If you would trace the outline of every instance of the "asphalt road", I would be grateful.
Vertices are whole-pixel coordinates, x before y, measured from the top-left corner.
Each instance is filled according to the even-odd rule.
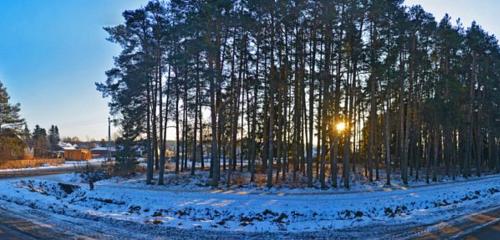
[[[447,222],[442,222],[436,225],[433,230],[427,231],[421,236],[414,238],[427,240],[438,239],[471,239],[469,240],[480,239],[495,240],[500,239],[500,207],[495,208],[479,213],[470,214],[456,219],[452,219]]]
[[[500,221],[499,221],[494,224],[490,225],[472,233],[463,236],[463,238],[468,240],[479,239],[500,239]],[[499,217],[498,215],[497,218]]]
[[[81,166],[65,166],[54,168],[49,168],[43,169],[45,168],[37,169],[22,169],[10,171],[0,171],[0,179],[18,178],[23,177],[39,176],[59,174],[80,171],[84,169],[85,165]],[[98,162],[100,163],[95,163],[89,164],[95,169],[100,169],[106,167],[102,163]]]
[[[46,240],[71,239],[76,239],[71,235],[57,230],[51,225],[47,224],[35,223],[24,218],[23,217],[10,212],[7,210],[0,208],[0,239],[5,240],[33,240],[35,239]]]
[[[62,168],[60,169],[45,169],[24,171],[4,172],[0,172],[0,179],[18,178],[23,177],[38,176],[49,175],[60,174],[70,172],[72,172],[76,169],[72,168]]]

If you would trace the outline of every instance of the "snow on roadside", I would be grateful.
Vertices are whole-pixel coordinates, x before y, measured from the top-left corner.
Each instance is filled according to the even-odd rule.
[[[290,175],[286,182],[282,182],[278,185],[271,188],[267,188],[265,182],[260,184],[252,183],[248,181],[250,177],[249,173],[238,173],[233,173],[233,185],[228,188],[225,182],[227,175],[222,173],[220,185],[216,190],[223,191],[230,191],[245,192],[249,194],[266,194],[270,193],[281,194],[335,194],[340,193],[344,194],[356,192],[363,192],[386,191],[403,190],[416,187],[426,187],[434,185],[449,184],[454,184],[462,182],[468,182],[479,178],[472,177],[468,179],[458,176],[454,180],[450,177],[442,177],[436,182],[426,183],[425,179],[421,179],[417,180],[413,179],[409,181],[409,185],[404,185],[401,179],[397,176],[393,177],[390,187],[386,185],[386,180],[383,178],[369,182],[365,179],[357,179],[352,181],[349,190],[342,187],[334,188],[321,189],[319,181],[315,181],[312,188],[307,187],[306,178],[298,179],[298,183],[294,183],[293,179]],[[188,172],[182,172],[176,175],[174,171],[166,171],[164,179],[165,186],[148,186],[148,188],[160,191],[208,191],[215,190],[210,184],[209,172],[205,171],[196,171],[196,175],[192,175]],[[146,176],[145,174],[138,174],[134,176],[126,178],[115,177],[100,181],[96,185],[112,186],[130,189],[131,188],[144,188]],[[242,183],[234,182],[236,178],[246,179]],[[338,186],[343,186],[343,182],[340,178]],[[486,175],[479,179],[490,177],[496,175]],[[331,182],[327,182],[329,187]]]
[[[465,214],[470,211],[498,205],[500,201],[500,174],[473,181],[397,190],[335,194],[314,193],[298,194],[281,189],[281,193],[264,193],[256,194],[239,190],[190,191],[192,189],[163,189],[157,186],[149,186],[137,181],[128,182],[120,179],[107,180],[96,185],[96,189],[92,191],[73,174],[65,174],[56,176],[31,178],[24,180],[3,180],[0,185],[0,200],[6,204],[15,204],[63,215],[80,218],[107,221],[123,221],[156,226],[160,228],[198,229],[214,231],[255,232],[295,232],[328,231],[374,224],[396,224],[415,223],[426,224],[449,218],[459,213]]]

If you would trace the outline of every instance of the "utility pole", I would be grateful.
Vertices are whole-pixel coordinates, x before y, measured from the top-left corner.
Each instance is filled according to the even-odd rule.
[[[107,156],[107,160],[110,161],[111,161],[111,119],[112,118],[108,117],[108,141]]]

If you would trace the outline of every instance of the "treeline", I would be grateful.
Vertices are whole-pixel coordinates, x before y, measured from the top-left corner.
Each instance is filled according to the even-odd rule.
[[[496,38],[474,23],[466,28],[459,22],[453,24],[448,14],[438,22],[419,6],[406,7],[401,0],[319,1],[218,0],[213,1],[173,0],[165,2],[151,1],[143,8],[123,12],[124,24],[104,28],[109,34],[109,40],[122,46],[122,53],[115,58],[115,67],[107,72],[107,82],[97,84],[97,89],[111,99],[110,106],[113,114],[120,116],[123,130],[122,142],[131,144],[140,139],[145,139],[147,154],[147,183],[153,183],[154,168],[159,170],[158,184],[163,184],[167,128],[174,125],[177,145],[175,163],[176,172],[195,169],[196,164],[205,154],[210,156],[210,175],[213,185],[220,184],[222,168],[228,186],[235,171],[249,171],[251,181],[255,181],[255,173],[266,173],[267,187],[285,180],[297,181],[303,178],[309,187],[317,180],[323,188],[343,184],[347,189],[355,174],[360,173],[370,181],[384,177],[389,185],[392,176],[398,174],[406,185],[410,178],[436,181],[440,176],[479,175],[486,171],[499,170],[500,96],[500,49]]]

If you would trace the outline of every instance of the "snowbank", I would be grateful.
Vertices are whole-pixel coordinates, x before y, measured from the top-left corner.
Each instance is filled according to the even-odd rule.
[[[161,229],[194,229],[199,230],[250,233],[254,232],[285,233],[319,232],[326,231],[333,234],[337,231],[347,228],[366,227],[373,225],[417,225],[428,224],[498,205],[500,201],[500,174],[470,181],[448,183],[405,189],[382,189],[378,191],[335,194],[321,191],[311,192],[297,192],[284,189],[274,193],[258,192],[251,192],[240,190],[209,190],[202,188],[167,189],[169,187],[149,186],[136,179],[126,180],[117,178],[98,182],[94,191],[89,191],[88,187],[78,176],[70,174],[32,178],[25,180],[3,180],[0,185],[0,199],[2,205],[15,204],[56,214],[111,223],[124,222],[155,227]]]

